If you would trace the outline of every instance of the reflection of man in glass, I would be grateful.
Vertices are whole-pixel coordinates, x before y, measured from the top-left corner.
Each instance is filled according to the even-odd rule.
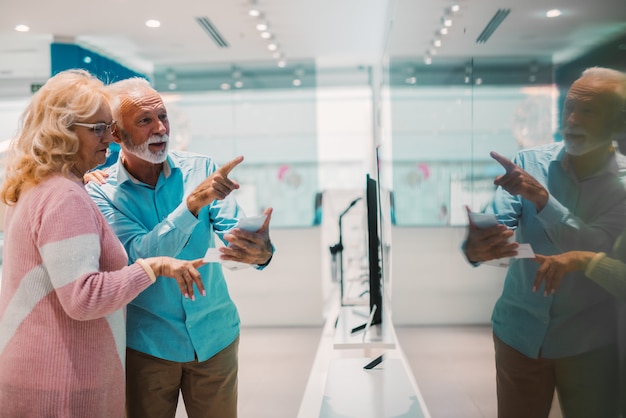
[[[512,162],[496,153],[491,154],[507,171],[493,181],[498,186],[492,204],[485,210],[496,214],[500,225],[481,229],[470,221],[464,249],[467,259],[474,264],[516,254],[517,244],[508,242],[513,233],[518,242],[530,243],[535,252],[548,255],[570,250],[609,251],[617,237],[626,226],[626,190],[618,177],[626,174],[626,160],[613,150],[612,140],[623,124],[623,110],[626,103],[626,75],[617,71],[593,67],[585,71],[569,90],[562,115],[563,141],[520,151]],[[565,417],[617,417],[619,391],[616,301],[610,294],[578,273],[562,284],[558,292],[544,296],[543,288],[534,292],[533,285],[538,266],[532,259],[511,259],[502,294],[495,306],[492,317],[497,373],[498,417],[548,418],[555,387]]]

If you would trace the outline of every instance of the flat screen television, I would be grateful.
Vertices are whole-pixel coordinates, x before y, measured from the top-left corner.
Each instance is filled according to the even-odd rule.
[[[379,182],[368,174],[366,176],[366,217],[367,221],[368,251],[369,281],[369,303],[371,319],[371,325],[381,324],[383,317],[383,277],[382,254],[382,241],[380,237],[381,233],[379,216],[380,216],[379,208],[380,194],[378,183]]]

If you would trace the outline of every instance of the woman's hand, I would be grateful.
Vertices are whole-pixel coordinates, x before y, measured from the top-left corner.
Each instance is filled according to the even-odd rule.
[[[536,292],[543,281],[544,283],[544,297],[556,292],[565,274],[576,271],[585,270],[589,262],[597,254],[593,252],[583,251],[571,251],[551,256],[545,256],[537,254],[534,260],[540,264],[533,285],[533,292]]]
[[[104,184],[106,181],[106,179],[109,175],[107,171],[105,170],[95,170],[88,172],[83,176],[83,181],[85,185],[91,181],[93,181],[100,185]]]
[[[195,283],[198,290],[204,297],[206,295],[201,276],[196,268],[206,263],[202,259],[198,259],[191,261],[178,259],[170,257],[163,256],[145,259],[152,269],[156,276],[164,276],[172,278],[176,280],[183,295],[191,300],[195,300],[193,284]]]

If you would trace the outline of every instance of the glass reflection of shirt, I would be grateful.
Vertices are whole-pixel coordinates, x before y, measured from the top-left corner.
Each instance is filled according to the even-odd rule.
[[[204,257],[207,248],[216,246],[213,231],[221,238],[244,215],[234,198],[230,197],[213,203],[201,209],[197,218],[187,209],[186,199],[190,192],[218,168],[212,160],[204,156],[177,151],[170,151],[167,161],[154,188],[133,178],[119,162],[110,167],[107,183],[101,186],[91,182],[86,188],[127,250],[130,264],[136,259],[163,255],[190,260]],[[127,310],[127,346],[150,355],[176,362],[192,361],[196,352],[199,361],[207,360],[233,342],[239,333],[239,315],[230,295],[219,263],[208,263],[198,268],[202,276],[206,292],[204,297],[195,288],[195,302],[183,297],[174,279],[161,277],[148,289],[131,302]]]
[[[486,211],[495,213],[499,221],[516,230],[516,242],[530,243],[535,253],[549,255],[571,250],[610,251],[615,240],[626,226],[626,192],[622,180],[626,172],[626,160],[623,155],[612,153],[604,169],[589,177],[578,180],[569,166],[569,159],[561,142],[520,151],[513,161],[545,186],[550,194],[548,202],[538,215],[533,203],[498,188],[492,204]],[[507,273],[502,294],[496,304],[492,316],[493,330],[499,338],[528,357],[560,358],[574,355],[594,349],[614,341],[616,337],[616,310],[614,297],[584,276],[583,272],[571,273],[567,275],[554,295],[544,297],[542,288],[533,293],[532,288],[538,266],[532,259],[513,259]]]

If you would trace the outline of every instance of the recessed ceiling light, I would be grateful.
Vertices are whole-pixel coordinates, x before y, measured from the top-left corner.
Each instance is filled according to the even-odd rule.
[[[551,18],[558,17],[562,15],[562,12],[558,9],[553,9],[546,12],[546,17]]]
[[[274,51],[277,50],[278,47],[277,44],[273,43],[271,43],[267,45],[267,47],[270,51]]]
[[[440,33],[443,35],[446,35],[448,32],[448,28],[446,27],[444,27],[440,29]]]
[[[265,32],[261,32],[260,36],[264,39],[268,39],[272,38],[272,34],[270,32],[264,31]]]
[[[255,17],[259,17],[261,14],[260,10],[253,8],[254,9],[250,9],[248,13],[249,15],[250,16]]]
[[[19,32],[28,32],[30,29],[27,25],[19,24],[17,25],[16,25],[14,29]]]
[[[147,20],[145,23],[146,26],[152,28],[156,28],[160,27],[161,24],[160,21],[153,19],[149,19],[151,20]]]
[[[286,61],[284,60],[280,60],[277,62],[277,66],[281,68],[284,68],[286,65]]]
[[[260,22],[256,25],[256,29],[259,31],[266,31],[268,30],[268,26],[267,22]]]

